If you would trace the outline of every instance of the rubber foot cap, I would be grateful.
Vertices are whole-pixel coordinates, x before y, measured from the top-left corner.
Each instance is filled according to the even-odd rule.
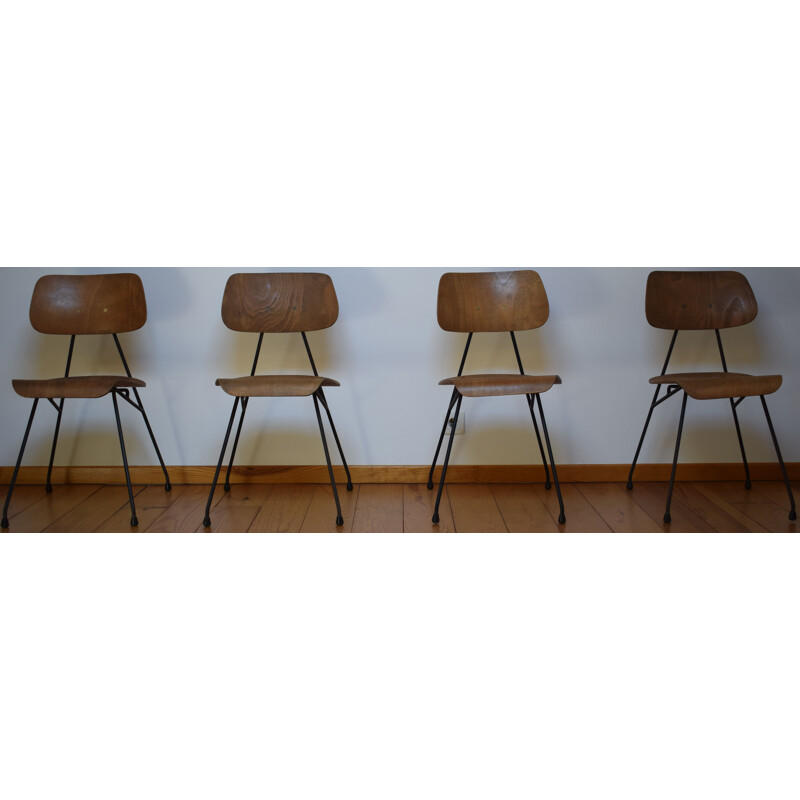
[[[211,525],[210,517],[205,517],[203,521],[203,526],[206,527],[210,527]]]
[[[432,518],[432,523],[435,524],[439,524],[440,520],[439,514],[435,513]]]
[[[223,489],[224,487],[224,491],[228,492],[231,490],[231,486],[229,483],[225,483]]]
[[[0,521],[0,526],[2,526],[2,528],[8,528],[9,526],[9,521],[7,518],[3,518],[1,522]]]
[[[797,515],[795,510],[792,510],[789,515],[789,519],[794,522],[797,518]],[[7,527],[8,523],[5,521],[3,526]]]
[[[751,490],[752,486],[751,482],[749,481],[748,480],[745,484],[745,489],[747,490]]]
[[[566,519],[565,514],[561,513],[558,519],[558,523],[562,525],[566,523]]]
[[[52,491],[52,485],[49,484],[45,486],[45,489],[46,493],[51,493]]]
[[[349,481],[346,487],[347,491],[351,492],[352,490],[353,492],[353,484],[350,482]]]
[[[343,517],[339,515],[336,520],[336,525],[339,526],[343,526],[344,522]]]
[[[545,484],[545,488],[546,490],[550,490],[552,487],[552,485],[550,481],[547,481]]]
[[[669,514],[665,514],[663,520],[665,524],[670,524],[671,522],[671,515]]]
[[[630,481],[629,480],[626,486],[627,490],[633,490],[633,483]]]
[[[138,519],[137,517],[133,517],[131,520],[131,527],[138,527]]]
[[[429,481],[427,484],[427,488],[428,490],[432,490],[433,488],[433,483]]]
[[[172,490],[172,486],[170,482],[167,482],[165,485],[165,491],[169,492]]]

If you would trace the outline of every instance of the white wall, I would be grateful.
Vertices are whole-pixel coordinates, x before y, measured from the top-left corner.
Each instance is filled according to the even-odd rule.
[[[327,393],[349,462],[354,465],[412,465],[429,463],[450,393],[438,380],[456,373],[465,337],[441,331],[436,324],[436,288],[442,269],[330,269],[339,296],[340,318],[334,328],[309,335],[320,372],[343,383]],[[643,306],[647,269],[540,269],[551,303],[551,318],[543,329],[518,335],[527,372],[559,373],[565,382],[542,396],[558,464],[630,462],[652,392],[647,379],[660,371],[670,334],[647,326]],[[140,270],[148,299],[149,320],[144,329],[121,337],[134,373],[149,383],[142,395],[167,464],[204,465],[215,463],[233,400],[213,385],[215,378],[249,373],[256,337],[230,332],[220,321],[220,301],[225,281],[234,269],[151,268]],[[800,379],[800,318],[796,310],[800,281],[799,269],[753,269],[746,271],[761,306],[754,324],[723,333],[731,370],[784,374],[784,387],[769,403],[786,461],[800,461],[800,426],[796,425]],[[31,327],[26,314],[35,279],[53,269],[0,269],[0,409],[0,464],[13,466],[31,404],[12,392],[11,378],[53,377],[63,374],[68,338],[39,335]],[[311,399],[260,399],[251,403],[236,463],[272,465],[324,463]],[[466,435],[455,440],[453,464],[539,463],[528,413],[520,397],[465,400]],[[120,459],[110,398],[92,401],[74,400],[66,403],[56,464],[118,464]],[[689,403],[682,461],[737,462],[739,455],[729,411],[723,402]],[[680,402],[676,399],[658,409],[640,461],[647,463],[671,461]],[[476,338],[466,369],[474,371],[514,371],[513,353],[507,335],[487,334]],[[72,374],[119,371],[118,359],[109,336],[78,340]],[[280,335],[263,350],[259,371],[308,371],[301,337]],[[774,455],[758,401],[748,400],[739,409],[750,460],[773,461]],[[713,335],[686,332],[676,351],[674,367],[698,363],[716,369],[719,362]],[[55,414],[48,404],[40,404],[24,464],[47,464]],[[131,464],[155,463],[143,425],[134,411],[125,407],[123,419]]]

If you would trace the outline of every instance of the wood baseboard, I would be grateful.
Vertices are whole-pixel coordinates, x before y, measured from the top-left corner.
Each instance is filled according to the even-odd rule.
[[[540,482],[545,479],[542,466],[524,465],[452,465],[448,471],[448,483],[513,483]],[[235,483],[269,483],[326,484],[329,480],[327,469],[324,465],[304,466],[234,466],[230,480]],[[354,483],[372,484],[425,483],[428,478],[429,466],[354,466],[350,468]],[[627,482],[629,464],[586,464],[582,465],[557,465],[559,479],[564,483]],[[125,482],[122,466],[53,467],[53,484],[121,484]],[[726,481],[744,479],[743,466],[739,463],[687,463],[679,465],[676,480],[681,481]],[[168,470],[173,484],[211,484],[215,468],[211,466],[169,466]],[[668,481],[672,464],[639,464],[635,474],[636,482]],[[130,471],[133,484],[157,484],[163,482],[163,474],[159,466],[131,466]],[[750,469],[753,480],[783,480],[779,466],[774,463],[752,463]],[[47,468],[42,466],[21,467],[17,481],[21,484],[45,484]],[[786,465],[790,480],[800,480],[800,463],[793,462]],[[9,484],[13,473],[13,467],[0,467],[0,483]],[[346,480],[343,468],[334,466],[336,479],[342,483]],[[436,468],[435,478],[440,477],[440,468]]]

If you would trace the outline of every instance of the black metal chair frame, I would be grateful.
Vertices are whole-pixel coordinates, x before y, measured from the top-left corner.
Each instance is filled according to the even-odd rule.
[[[129,388],[115,387],[109,391],[112,397],[131,511],[131,527],[138,526],[133,493],[117,398],[118,396],[140,412],[155,450],[165,478],[165,490],[170,492],[172,487],[166,467],[137,388],[132,386],[135,402],[130,399]],[[40,398],[34,398],[33,404],[5,502],[1,524],[3,528],[9,527],[8,510],[33,421]],[[45,489],[48,494],[52,491],[51,478],[65,400],[62,396],[57,404],[53,398],[47,398],[56,411],[57,415],[46,480]],[[117,334],[111,333],[128,378],[133,378]],[[76,334],[71,334],[64,378],[69,377],[75,342]]]
[[[353,486],[351,476],[324,392],[321,385],[312,395],[328,471],[337,511],[336,525],[340,526],[344,524],[339,497],[319,406],[324,407],[347,477],[346,491],[353,491]],[[211,526],[210,513],[212,503],[237,411],[241,402],[241,411],[228,465],[223,488],[227,492],[231,490],[230,477],[250,397],[235,397],[232,411],[223,442],[206,507],[203,523],[205,527]],[[319,377],[305,330],[300,331],[314,376]],[[260,331],[250,376],[255,376],[265,333]]]
[[[436,500],[432,523],[439,524],[439,509],[453,444],[453,439],[457,426],[463,395],[454,387],[449,404],[430,470],[427,486],[429,490],[433,489],[433,476],[448,425],[450,423],[451,428]],[[558,498],[560,513],[558,523],[563,525],[566,521],[564,506],[540,394],[536,392],[535,397],[542,424],[542,429]],[[551,490],[550,471],[534,409],[534,394],[525,394],[537,440],[545,472],[545,489]],[[469,332],[457,377],[462,377],[474,332]],[[520,374],[525,375],[519,349],[514,331],[509,331],[513,346]],[[449,420],[455,406],[455,411],[451,424]]]
[[[633,490],[633,476],[651,419],[655,408],[673,396],[683,391],[683,396],[666,506],[663,520],[667,525],[672,521],[670,512],[688,396],[685,390],[676,384],[667,384],[666,395],[659,398],[661,387],[666,384],[657,384],[629,473],[627,485],[628,490]],[[759,395],[791,505],[789,520],[796,520],[796,506],[788,475],[764,395]],[[745,472],[745,489],[750,490],[752,486],[751,477],[738,417],[737,408],[746,397],[740,397],[737,399],[729,398],[731,408]],[[673,353],[679,330],[674,330],[665,361],[660,376],[665,376]],[[719,329],[714,329],[723,370],[726,374],[728,369]]]

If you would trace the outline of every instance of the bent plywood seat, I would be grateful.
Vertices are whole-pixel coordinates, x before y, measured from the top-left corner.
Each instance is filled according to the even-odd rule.
[[[347,477],[347,488],[350,492],[353,487],[349,471],[323,388],[341,386],[336,380],[319,376],[306,333],[326,329],[336,322],[339,312],[338,301],[331,277],[322,273],[238,273],[228,277],[222,301],[222,320],[230,330],[259,334],[250,376],[216,379],[216,385],[235,399],[207,503],[203,525],[210,526],[210,510],[237,411],[241,405],[241,413],[225,477],[224,490],[230,491],[230,477],[249,399],[256,397],[312,397],[314,404],[337,512],[336,525],[343,525],[341,508],[319,406],[324,407]],[[301,333],[313,375],[260,375],[256,373],[265,333]]]
[[[447,428],[451,424],[450,437],[444,461],[433,517],[434,524],[439,522],[439,509],[456,428],[463,398],[522,395],[526,397],[545,471],[545,486],[551,489],[550,468],[556,487],[560,509],[559,524],[566,521],[562,496],[540,396],[562,381],[558,375],[534,376],[525,374],[515,332],[536,329],[544,325],[549,316],[549,302],[540,276],[532,270],[498,272],[446,273],[441,277],[438,291],[437,314],[438,323],[443,330],[468,334],[465,348],[458,374],[440,381],[439,385],[452,386],[453,390],[429,474],[428,488],[433,489],[433,475]],[[498,373],[462,374],[473,335],[479,333],[506,332],[510,334],[519,372],[514,374]],[[549,456],[549,468],[535,412],[535,404],[538,409]]]
[[[664,519],[665,523],[671,523],[670,510],[688,397],[697,400],[728,399],[731,408],[745,472],[745,487],[750,490],[752,483],[736,407],[749,396],[760,398],[790,500],[790,519],[796,519],[795,501],[765,398],[778,390],[782,384],[782,375],[761,376],[728,371],[720,330],[744,325],[753,321],[759,312],[756,298],[746,277],[736,271],[654,271],[648,277],[645,301],[645,314],[648,322],[652,327],[674,331],[661,374],[649,380],[656,388],[628,477],[627,489],[633,489],[633,476],[654,409],[672,396],[682,392],[683,399]],[[681,331],[711,331],[715,334],[723,370],[669,373],[668,368],[678,336]],[[660,390],[666,385],[666,396],[659,398]]]
[[[132,376],[117,334],[136,331],[146,323],[147,313],[144,289],[140,277],[132,272],[89,275],[54,274],[41,277],[34,286],[30,306],[30,323],[39,333],[71,336],[64,376],[50,379],[14,379],[12,384],[16,394],[34,401],[5,503],[2,522],[3,528],[8,526],[8,509],[39,400],[48,400],[58,412],[46,480],[46,491],[52,491],[51,477],[65,399],[84,398],[98,398],[111,394],[113,402],[131,511],[131,526],[138,525],[117,399],[123,399],[141,413],[164,474],[166,491],[171,489],[168,473],[137,389],[147,386],[145,382]],[[125,375],[70,376],[70,369],[77,335],[111,334],[124,367]],[[129,398],[132,389],[135,399]]]

